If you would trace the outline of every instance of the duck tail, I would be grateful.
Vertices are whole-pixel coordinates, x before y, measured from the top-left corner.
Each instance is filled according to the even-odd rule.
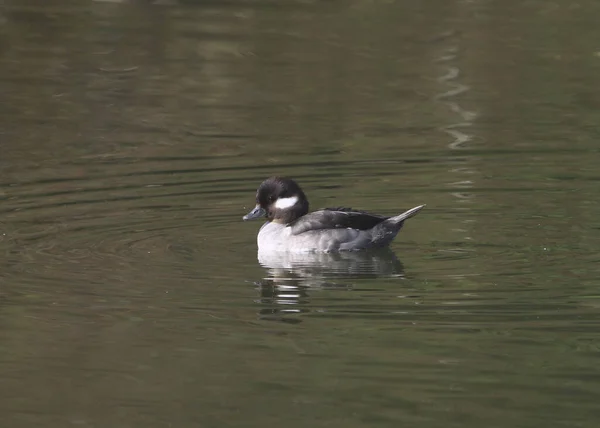
[[[413,208],[409,210],[405,211],[405,212],[396,216],[390,217],[390,218],[386,220],[395,224],[399,224],[405,220],[414,216],[422,209],[426,206],[425,204]]]

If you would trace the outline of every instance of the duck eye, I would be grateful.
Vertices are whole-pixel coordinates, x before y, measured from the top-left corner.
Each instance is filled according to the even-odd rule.
[[[274,195],[270,195],[268,198],[269,202],[273,202],[275,201],[275,197]]]

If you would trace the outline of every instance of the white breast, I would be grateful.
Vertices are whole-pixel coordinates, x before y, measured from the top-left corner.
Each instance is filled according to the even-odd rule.
[[[371,231],[361,231],[353,229],[341,229],[319,230],[305,232],[299,235],[292,235],[291,228],[285,225],[271,222],[267,222],[261,228],[258,234],[257,241],[259,251],[273,251],[302,252],[352,250],[365,248],[369,247],[372,241],[372,235]]]
[[[271,222],[267,222],[260,228],[257,238],[257,242],[259,250],[272,251],[286,251],[286,243],[289,239],[291,234],[291,228],[285,226],[287,225]]]

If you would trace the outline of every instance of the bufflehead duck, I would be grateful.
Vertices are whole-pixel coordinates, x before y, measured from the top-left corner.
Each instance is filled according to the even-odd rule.
[[[345,208],[327,208],[310,213],[308,200],[299,185],[289,178],[272,177],[265,180],[257,190],[256,198],[257,206],[242,219],[249,220],[265,216],[268,221],[260,229],[257,238],[259,252],[269,251],[320,252],[350,251],[387,246],[395,237],[402,227],[405,220],[417,214],[425,205],[418,206],[396,216],[388,217]]]

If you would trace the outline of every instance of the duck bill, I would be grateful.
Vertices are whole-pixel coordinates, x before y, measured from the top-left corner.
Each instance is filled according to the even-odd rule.
[[[265,216],[266,212],[265,211],[260,205],[256,205],[256,207],[246,215],[243,218],[245,221],[254,219]]]

